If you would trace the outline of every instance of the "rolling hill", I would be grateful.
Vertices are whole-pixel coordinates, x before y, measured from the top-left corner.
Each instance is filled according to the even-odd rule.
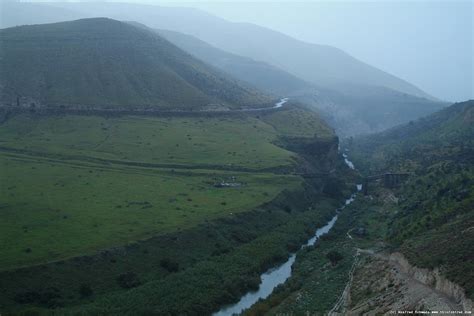
[[[46,4],[16,3],[4,3],[2,8],[5,18],[0,22],[3,27],[24,24],[54,22],[77,18],[104,16],[125,21],[135,21],[153,29],[159,29],[160,34],[177,46],[199,59],[249,84],[269,93],[282,96],[290,96],[294,99],[314,106],[323,113],[325,117],[342,137],[376,132],[410,121],[437,111],[447,104],[435,100],[419,89],[404,81],[357,60],[346,53],[333,47],[302,42],[278,32],[254,25],[230,22],[199,10],[191,9],[120,3],[55,3]]]
[[[269,64],[227,52],[206,43],[193,36],[177,32],[166,30],[155,30],[162,36],[185,51],[205,62],[230,74],[234,77],[240,80],[245,81],[260,89],[277,95],[286,96],[294,96],[306,91],[315,91],[315,86],[289,73]]]
[[[334,47],[303,42],[286,35],[264,27],[246,23],[234,23],[199,10],[188,8],[170,7],[124,3],[72,3],[50,2],[50,6],[77,12],[80,16],[105,16],[119,20],[136,21],[153,28],[172,30],[191,35],[225,51],[267,63],[280,68],[318,86],[340,90],[346,85],[375,86],[382,86],[409,94],[430,98],[425,92],[405,81],[358,60],[341,50]],[[32,21],[36,20],[33,15]]]
[[[316,107],[335,128],[340,136],[347,136],[375,132],[422,117],[442,108],[446,104],[421,97],[404,93],[384,87],[376,86],[368,86],[361,90],[359,85],[346,85],[344,91],[340,91],[321,87],[303,80],[283,70],[269,64],[223,51],[192,36],[177,32],[165,30],[157,30],[157,32],[174,44],[206,63],[216,67],[227,73],[260,89],[276,95],[287,96]]]
[[[186,53],[155,33],[121,22],[105,18],[94,18],[59,23],[8,28],[0,31],[0,41],[2,45],[0,62],[1,76],[0,102],[4,105],[36,106],[51,106],[109,108],[152,108],[171,109],[235,108],[270,105],[271,98],[252,88],[244,85]]]

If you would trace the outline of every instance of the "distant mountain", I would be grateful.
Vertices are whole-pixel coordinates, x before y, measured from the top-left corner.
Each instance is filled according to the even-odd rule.
[[[16,4],[14,8],[5,6],[3,11],[8,11],[8,20],[1,22],[3,27],[18,25],[26,23],[46,23],[50,15],[52,22],[70,19],[72,13],[76,12],[78,18],[93,16],[100,17],[104,16],[120,20],[137,21],[153,28],[172,30],[192,35],[216,47],[232,53],[276,66],[318,86],[339,90],[344,89],[345,85],[376,86],[381,86],[413,95],[429,98],[431,97],[412,84],[360,61],[339,49],[330,46],[313,44],[300,41],[270,29],[247,23],[233,23],[199,10],[187,8],[178,8],[136,4],[96,2],[68,3],[52,2],[40,9],[37,4],[33,11],[26,8],[32,5],[28,3]],[[51,7],[55,8],[51,10],[67,10],[68,14],[64,16],[46,13]]]
[[[327,119],[338,131],[339,135],[343,136],[381,131],[389,127],[403,123],[431,113],[435,110],[441,109],[445,104],[393,90],[388,88],[372,86],[360,91],[358,85],[347,85],[344,92],[324,88],[311,84],[280,69],[266,63],[229,53],[214,47],[192,36],[177,32],[165,30],[157,30],[157,32],[179,47],[200,59],[224,71],[241,80],[249,83],[260,89],[270,92],[277,95],[288,96],[314,106],[323,112]]]
[[[324,113],[326,118],[331,125],[335,127],[340,137],[345,137],[379,132],[397,125],[411,121],[430,114],[443,108],[447,103],[434,101],[404,93],[384,87],[367,86],[362,92],[358,86],[347,86],[345,92],[327,89],[320,89],[315,93],[308,93],[298,96],[298,99],[303,102],[314,106]]]
[[[230,108],[248,107],[267,105],[271,103],[271,98],[253,89],[240,83],[188,54],[155,33],[121,22],[104,18],[95,18],[59,23],[17,27],[0,30],[0,41],[2,45],[0,63],[0,102],[5,105],[44,105],[53,106],[136,107],[145,108],[150,107],[192,109],[207,107]]]
[[[268,63],[287,71],[305,80],[323,87],[341,89],[347,84],[383,86],[406,93],[429,98],[430,96],[411,84],[405,81],[360,61],[339,49],[330,46],[313,44],[300,41],[270,29],[247,23],[233,23],[202,11],[188,8],[163,7],[151,5],[141,5],[122,3],[51,3],[51,5],[89,15],[100,16],[106,16],[117,19],[138,21],[154,28],[172,30],[192,35],[216,47],[232,53]]]
[[[203,61],[224,71],[230,74],[236,78],[249,83],[260,89],[282,96],[290,96],[297,95],[306,91],[314,91],[317,89],[313,85],[276,67],[269,64],[227,52],[206,43],[192,36],[177,32],[166,30],[155,30],[161,35],[177,46]]]
[[[355,59],[336,48],[306,43],[297,40],[280,33],[254,25],[230,22],[199,10],[191,9],[120,3],[63,3],[35,4],[34,10],[30,9],[31,3],[18,3],[10,6],[4,5],[4,13],[8,18],[0,22],[2,26],[26,23],[44,23],[47,16],[53,21],[68,19],[74,12],[78,17],[103,16],[129,21],[136,21],[154,29],[160,29],[161,34],[176,45],[197,58],[249,84],[276,95],[285,96],[307,103],[319,109],[341,137],[377,132],[415,119],[441,109],[446,103],[436,101],[414,86]],[[68,14],[60,15],[61,10],[66,10]]]

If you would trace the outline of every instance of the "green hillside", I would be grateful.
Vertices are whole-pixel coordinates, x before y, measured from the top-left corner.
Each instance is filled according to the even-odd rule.
[[[0,30],[0,42],[2,46],[0,60],[0,105],[43,106],[89,107],[100,108],[171,108],[175,109],[234,108],[270,105],[272,99],[251,88],[242,86],[234,80],[198,60],[152,32],[125,23],[103,18],[97,18],[50,24],[16,27]]]
[[[244,316],[265,315],[304,315],[309,311],[313,314],[362,315],[385,315],[394,310],[419,310],[448,314],[450,310],[469,311],[469,299],[474,298],[474,230],[474,149],[473,138],[474,100],[452,105],[446,109],[412,123],[394,128],[384,133],[347,140],[344,145],[349,151],[349,156],[364,177],[385,172],[412,172],[407,181],[397,186],[386,186],[383,181],[371,181],[366,189],[356,195],[354,202],[344,208],[330,232],[322,237],[315,246],[306,248],[297,255],[290,278],[267,298],[260,301],[244,312]],[[400,251],[410,264],[395,259],[402,258]]]
[[[455,104],[441,111],[427,117],[373,136],[349,141],[350,154],[354,161],[366,175],[387,172],[408,172],[412,174],[408,180],[395,194],[400,197],[397,209],[389,225],[388,240],[414,264],[421,267],[438,268],[447,277],[464,287],[471,298],[474,294],[474,247],[474,232],[472,228],[474,215],[474,100]]]
[[[303,170],[327,174],[337,165],[337,137],[315,112],[293,102],[287,107],[270,111],[199,113],[189,111],[155,116],[111,116],[29,113],[14,114],[0,124],[0,192],[2,220],[0,224],[0,309],[9,313],[39,308],[46,313],[63,306],[65,314],[73,308],[88,315],[99,309],[99,314],[146,313],[150,307],[162,314],[209,313],[255,286],[255,276],[274,264],[285,259],[290,245],[300,243],[330,216],[337,206],[337,198],[324,189],[329,180],[324,176],[308,180],[300,176]],[[138,302],[152,300],[158,294],[165,299],[137,306]],[[109,301],[118,299],[122,303],[111,306]]]
[[[341,91],[344,84],[357,84],[362,91],[368,86],[381,86],[413,95],[430,98],[427,94],[411,84],[403,80],[363,62],[337,48],[331,46],[314,44],[301,41],[276,31],[249,23],[236,23],[226,20],[203,11],[190,8],[149,5],[132,3],[106,2],[52,2],[47,5],[24,3],[14,6],[6,6],[5,10],[9,16],[2,24],[8,26],[24,23],[45,23],[49,16],[49,21],[65,21],[60,14],[54,15],[50,12],[62,12],[58,9],[67,10],[64,14],[68,19],[74,12],[78,18],[94,16],[98,17],[102,16],[124,21],[136,21],[152,28],[171,30],[194,36],[216,47],[237,55],[243,56],[275,66],[316,85]]]
[[[468,162],[473,146],[474,124],[474,101],[458,103],[424,118],[393,128],[381,133],[356,139],[352,144],[350,140],[351,157],[357,161],[359,167],[366,172],[370,173],[386,171],[414,171],[423,170],[433,164],[449,160],[455,162]]]

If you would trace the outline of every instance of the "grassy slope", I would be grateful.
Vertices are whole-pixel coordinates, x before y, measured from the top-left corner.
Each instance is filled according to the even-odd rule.
[[[340,87],[342,83],[347,82],[364,85],[386,86],[395,90],[399,90],[412,95],[426,95],[416,87],[402,80],[359,61],[345,53],[333,47],[302,42],[275,31],[254,25],[242,23],[233,23],[201,11],[188,8],[172,8],[150,5],[123,3],[78,3],[51,3],[52,8],[37,4],[23,3],[4,7],[8,17],[3,23],[7,25],[17,25],[23,23],[45,23],[45,21],[57,21],[74,15],[83,17],[92,16],[105,16],[124,21],[136,21],[157,29],[168,29],[193,35],[223,50],[269,63],[286,70],[306,80],[314,82],[322,86],[332,83],[336,86]],[[62,14],[50,16],[50,12],[58,12],[57,6],[68,10]]]
[[[2,253],[0,264],[1,269],[55,260],[114,246],[126,244],[131,241],[190,227],[208,220],[247,210],[271,200],[283,189],[297,188],[300,182],[296,177],[255,174],[226,173],[213,171],[178,174],[165,171],[122,167],[116,170],[92,165],[86,166],[64,165],[38,159],[25,159],[1,155],[2,183],[1,195],[2,216],[0,246]],[[218,189],[213,187],[214,182],[234,176],[246,185],[235,189]]]
[[[72,106],[82,105],[108,107],[147,107],[196,109],[212,104],[220,104],[230,107],[243,107],[269,103],[270,99],[254,89],[242,86],[234,80],[189,55],[155,33],[125,23],[103,18],[96,18],[50,24],[18,27],[0,30],[0,41],[2,45],[0,64],[2,85],[1,103],[15,105],[19,95],[21,103]]]
[[[335,139],[333,133],[315,114],[302,107],[294,105],[276,112],[262,112],[245,115],[166,117],[143,117],[127,116],[106,118],[93,116],[52,116],[20,115],[12,117],[1,125],[0,159],[2,176],[8,179],[0,185],[2,221],[1,258],[2,280],[0,306],[14,309],[35,306],[48,308],[90,303],[90,297],[84,297],[79,290],[81,285],[91,286],[96,304],[78,308],[82,310],[121,313],[151,306],[164,312],[208,312],[234,299],[243,291],[255,285],[255,274],[286,257],[289,245],[298,244],[327,219],[336,206],[297,176],[277,174],[295,170],[297,154],[276,146],[280,138],[294,136],[316,142]],[[131,291],[121,287],[117,279],[127,272],[134,272],[143,286]],[[233,176],[244,185],[236,188],[214,188],[215,181],[228,180]],[[179,273],[168,271],[162,264],[163,259],[178,263]],[[157,293],[165,299],[142,306],[136,305],[156,297]],[[327,160],[324,150],[315,159]],[[177,290],[177,285],[186,283],[186,289]],[[37,265],[53,259],[57,262]],[[317,209],[307,208],[317,202]],[[22,270],[11,268],[26,265]],[[312,179],[318,184],[324,179]],[[208,271],[223,271],[212,275]],[[230,281],[222,284],[221,277]],[[194,295],[198,289],[202,296]]]
[[[293,154],[272,144],[279,134],[271,125],[252,117],[223,117],[209,118],[205,117],[165,118],[139,117],[124,117],[109,119],[103,117],[65,116],[50,117],[39,120],[24,115],[8,121],[0,126],[0,146],[34,152],[40,152],[68,156],[86,156],[109,160],[134,161],[174,166],[178,165],[239,167],[253,169],[271,168],[289,164]],[[320,121],[315,121],[313,127],[315,131],[325,128]],[[287,124],[293,124],[291,119]]]
[[[288,110],[273,112],[261,118],[262,120],[274,127],[279,133],[285,137],[299,137],[308,138],[313,137],[322,139],[334,137],[334,132],[315,111],[308,111],[307,109],[300,107],[296,107]]]
[[[231,166],[258,169],[291,165],[293,154],[272,144],[279,133],[271,126],[254,118],[165,118],[124,117],[111,119],[96,117],[69,116],[34,118],[23,115],[14,118],[1,125],[2,163],[2,202],[3,225],[2,244],[6,252],[0,266],[4,268],[65,257],[137,239],[186,227],[209,219],[252,208],[272,199],[284,188],[289,189],[300,182],[296,178],[266,174],[230,172],[212,170]],[[154,162],[165,168],[169,164],[176,170],[113,165],[106,159],[101,165],[84,160],[89,157],[111,158],[123,162]],[[215,189],[212,184],[236,175],[238,182],[246,183],[240,189]],[[13,148],[25,150],[22,155],[7,150]],[[207,166],[209,170],[179,169]]]
[[[195,225],[203,221],[250,209],[271,200],[284,189],[296,189],[302,180],[292,176],[275,175],[267,170],[292,170],[295,166],[297,154],[274,145],[280,138],[295,135],[309,139],[316,135],[321,139],[332,139],[332,132],[314,113],[297,106],[281,111],[263,114],[210,117],[191,116],[185,117],[122,117],[108,118],[93,116],[42,116],[18,115],[0,125],[1,166],[3,181],[1,187],[3,223],[1,243],[5,253],[0,262],[0,269],[58,259],[117,245]],[[243,185],[238,188],[223,189],[215,188],[214,184],[223,180],[228,181],[233,176]]]

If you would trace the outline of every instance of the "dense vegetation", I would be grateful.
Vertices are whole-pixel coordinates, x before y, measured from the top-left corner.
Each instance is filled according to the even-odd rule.
[[[243,86],[229,77],[189,55],[155,33],[126,23],[103,18],[97,18],[51,24],[16,27],[0,30],[0,40],[2,47],[0,58],[1,79],[0,105],[36,107],[47,106],[110,108],[149,108],[202,109],[208,107],[232,108],[270,105],[271,99],[252,88]]]
[[[458,163],[469,163],[474,145],[472,137],[474,128],[474,116],[473,101],[469,101],[455,104],[431,115],[391,129],[381,133],[354,140],[350,139],[346,142],[349,146],[351,157],[357,161],[359,169],[366,173],[374,173],[384,171],[409,171],[414,172],[426,170],[431,166],[439,163],[449,161]]]
[[[473,100],[456,104],[425,118],[374,136],[354,140],[349,146],[351,154],[357,164],[367,175],[384,172],[409,172],[413,175],[399,190],[399,211],[392,219],[388,240],[405,254],[411,262],[418,266],[432,268],[437,267],[450,279],[465,287],[468,295],[472,297],[474,293],[474,281],[473,268],[474,256],[472,223],[474,219],[474,105]]]
[[[389,222],[395,211],[393,205],[385,204],[378,204],[378,200],[365,199],[360,193],[351,205],[344,208],[339,214],[335,225],[327,235],[323,235],[314,246],[305,248],[299,252],[293,267],[293,273],[290,279],[283,285],[278,287],[268,299],[261,301],[248,310],[243,314],[248,316],[261,315],[270,315],[293,314],[297,315],[312,314],[326,314],[336,303],[340,297],[349,279],[349,274],[357,257],[357,248],[377,248],[381,241],[387,238]],[[357,233],[360,229],[364,233]]]
[[[270,297],[259,302],[246,311],[244,315],[323,314],[336,307],[346,285],[350,284],[350,301],[344,312],[361,302],[370,302],[370,298],[379,298],[392,293],[396,300],[399,289],[386,279],[387,271],[365,271],[385,280],[380,283],[380,292],[374,292],[368,279],[365,287],[354,287],[350,274],[352,270],[357,274],[367,260],[375,255],[401,251],[414,266],[432,269],[438,268],[441,273],[464,288],[468,297],[473,298],[474,270],[474,233],[472,229],[474,203],[473,134],[474,101],[457,104],[423,119],[376,135],[349,140],[345,144],[349,149],[351,157],[364,176],[387,172],[412,172],[407,182],[398,187],[385,188],[382,182],[369,182],[368,195],[360,193],[354,202],[342,211],[332,230],[314,246],[300,251],[294,264],[292,277],[283,285],[277,288]]]

